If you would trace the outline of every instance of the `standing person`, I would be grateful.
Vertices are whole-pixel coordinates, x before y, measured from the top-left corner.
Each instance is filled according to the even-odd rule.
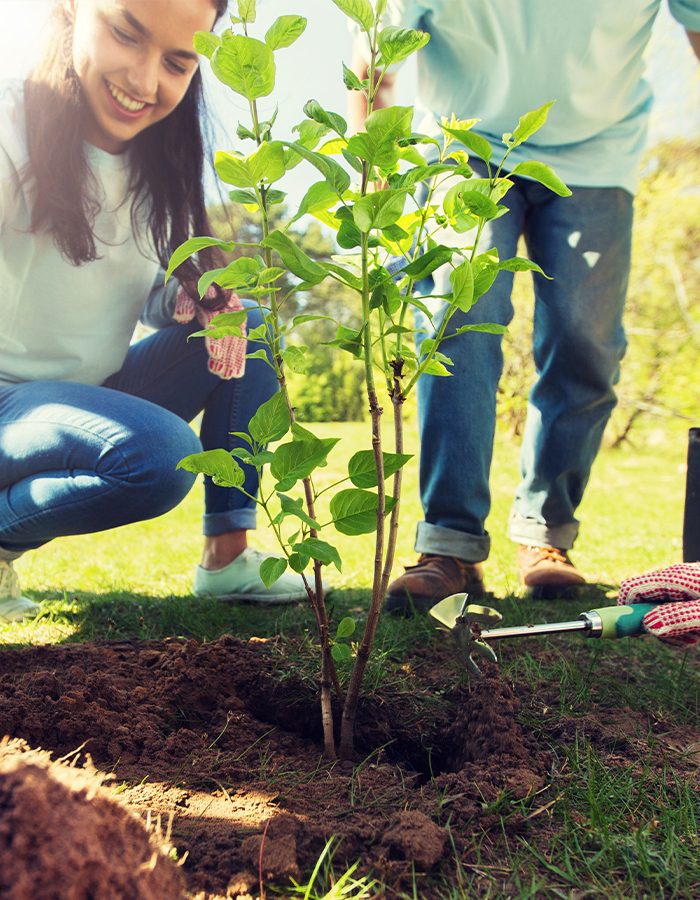
[[[205,156],[200,119],[203,109],[201,72],[193,43],[194,32],[211,30],[227,8],[226,0],[57,0],[47,50],[28,80],[0,86],[0,622],[8,623],[36,613],[37,607],[21,593],[12,561],[58,536],[94,532],[160,515],[178,504],[194,483],[194,476],[176,467],[181,458],[200,449],[237,446],[231,432],[246,430],[251,416],[277,389],[274,371],[262,360],[250,360],[244,372],[245,339],[187,340],[220,309],[242,309],[238,297],[215,287],[200,305],[196,285],[201,273],[215,264],[211,252],[182,264],[166,287],[162,282],[170,251],[191,236],[209,234],[202,182]],[[268,591],[258,577],[261,554],[247,547],[247,530],[255,527],[254,502],[239,491],[217,487],[208,480],[205,486],[204,551],[195,576],[195,594],[281,603],[306,596],[300,576],[286,575]],[[142,313],[147,324],[163,327],[131,347],[130,338]],[[256,470],[247,467],[245,489],[253,496],[257,488]],[[187,423],[204,410],[200,441]],[[262,323],[258,308],[248,311],[249,326]]]
[[[479,249],[497,248],[502,259],[515,256],[519,237],[524,235],[529,255],[552,280],[534,274],[535,304],[532,348],[538,377],[530,393],[521,453],[521,481],[516,490],[507,533],[516,544],[520,581],[537,597],[565,596],[577,592],[586,582],[568,557],[580,527],[575,517],[616,398],[614,390],[626,344],[622,320],[630,263],[633,198],[653,94],[644,79],[643,56],[661,0],[590,0],[586,3],[516,0],[389,0],[384,23],[429,32],[431,41],[418,53],[418,104],[427,114],[417,130],[440,136],[440,117],[480,118],[474,130],[489,141],[498,162],[505,151],[501,136],[512,130],[522,114],[556,99],[547,121],[534,138],[510,153],[507,168],[529,158],[548,163],[572,190],[572,197],[560,198],[536,182],[517,176],[502,202],[510,213],[487,224]],[[415,547],[421,558],[389,586],[386,602],[388,611],[424,610],[454,592],[484,593],[482,562],[488,558],[491,540],[484,526],[490,508],[489,475],[495,428],[496,393],[502,369],[501,337],[493,334],[463,333],[440,348],[452,359],[451,377],[422,376],[418,385],[421,497],[425,518],[418,525]],[[466,313],[457,312],[450,321],[448,334],[469,323],[490,322],[507,325],[512,317],[512,273],[501,272],[490,290]],[[696,55],[700,46],[700,0],[669,0],[671,12],[685,27]],[[350,119],[358,131],[366,115],[362,94],[350,93]],[[392,106],[395,75],[388,72],[381,85],[376,107]],[[433,273],[435,296],[450,293],[449,265]],[[416,314],[417,343],[435,333],[424,315]],[[367,66],[358,43],[353,67],[364,78]],[[487,166],[475,157],[469,160],[477,177],[487,176]],[[436,300],[431,311],[437,328],[446,303]],[[438,203],[455,181],[447,178],[431,202]],[[469,234],[453,236],[464,245],[470,245]]]

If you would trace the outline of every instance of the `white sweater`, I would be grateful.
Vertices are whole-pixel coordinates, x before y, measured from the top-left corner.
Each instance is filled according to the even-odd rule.
[[[88,144],[88,158],[100,190],[101,209],[95,224],[96,244],[100,260],[75,267],[63,258],[49,235],[29,234],[33,182],[21,182],[28,163],[22,82],[0,83],[0,384],[40,380],[65,380],[98,385],[121,367],[133,333],[160,268],[152,250],[148,259],[138,246],[131,228],[131,201],[125,202],[129,178],[127,155],[111,155]]]

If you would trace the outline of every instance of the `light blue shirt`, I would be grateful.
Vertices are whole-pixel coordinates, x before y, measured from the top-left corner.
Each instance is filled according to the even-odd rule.
[[[661,0],[389,0],[384,23],[419,29],[431,34],[430,42],[418,53],[418,109],[427,115],[417,129],[438,136],[440,117],[455,114],[459,119],[480,118],[474,129],[493,145],[494,160],[499,162],[505,151],[501,134],[514,131],[521,115],[556,99],[545,125],[523,145],[510,153],[507,168],[533,158],[548,164],[571,186],[619,186],[635,192],[639,162],[645,143],[652,91],[645,79],[643,56]],[[669,0],[670,13],[690,31],[700,31],[700,0]]]

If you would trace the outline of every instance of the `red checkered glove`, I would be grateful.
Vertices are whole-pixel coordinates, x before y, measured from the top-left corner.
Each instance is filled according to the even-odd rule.
[[[670,567],[627,579],[621,583],[618,596],[618,606],[642,602],[659,604],[645,615],[643,621],[646,630],[671,646],[683,648],[700,643],[700,563],[681,563]]]
[[[247,346],[246,327],[245,321],[241,326],[241,336],[228,336],[220,338],[205,337],[205,345],[209,355],[208,369],[222,379],[240,378],[244,375]],[[177,322],[184,323],[189,322],[196,316],[202,328],[207,328],[215,316],[224,313],[239,311],[244,309],[237,295],[231,291],[223,292],[229,297],[226,306],[216,311],[205,310],[196,304],[181,286],[177,294],[175,311],[173,317]],[[215,287],[211,286],[204,296],[210,298],[216,295]]]

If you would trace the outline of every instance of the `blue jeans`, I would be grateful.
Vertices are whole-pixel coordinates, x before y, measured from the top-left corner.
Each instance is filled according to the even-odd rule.
[[[195,319],[190,325],[170,324],[130,347],[122,368],[99,386],[60,381],[25,383],[0,387],[0,558],[11,558],[60,536],[95,532],[159,516],[177,505],[191,489],[196,476],[175,467],[182,457],[205,449],[238,447],[244,443],[230,432],[245,431],[257,408],[278,390],[275,372],[263,359],[247,359],[244,378],[225,381],[208,371],[204,339],[187,337],[201,328]],[[218,487],[205,478],[204,535],[213,535],[255,527],[255,503],[238,490]],[[257,470],[246,466],[245,490],[254,496],[258,487]],[[247,312],[249,330],[263,322],[256,304]],[[200,440],[188,424],[203,410]],[[249,345],[249,353],[261,346]]]
[[[521,452],[521,472],[508,527],[508,536],[517,543],[571,549],[578,532],[577,511],[607,422],[617,399],[613,388],[626,347],[622,316],[629,277],[633,198],[625,189],[574,187],[572,197],[561,198],[536,182],[515,177],[513,186],[501,201],[511,211],[489,224],[482,235],[479,250],[497,247],[502,260],[516,255],[519,236],[524,234],[529,256],[553,281],[534,273],[535,306],[532,342],[537,379],[531,390]],[[417,525],[416,551],[454,556],[470,562],[484,561],[490,550],[490,538],[484,526],[490,507],[489,476],[495,429],[496,394],[503,364],[500,335],[465,333],[446,341],[440,348],[454,363],[451,377],[422,376],[418,385],[418,409],[421,444],[420,488],[425,520]],[[459,312],[451,318],[447,334],[468,323],[489,322],[507,325],[512,320],[512,273],[501,272],[490,290],[466,314]],[[449,265],[434,272],[435,295],[450,292]],[[416,311],[417,343],[434,334],[424,313]],[[437,299],[430,304],[437,325],[442,319],[445,302]],[[470,234],[454,235],[454,245],[470,245]],[[486,174],[478,162],[473,166],[479,176]]]

